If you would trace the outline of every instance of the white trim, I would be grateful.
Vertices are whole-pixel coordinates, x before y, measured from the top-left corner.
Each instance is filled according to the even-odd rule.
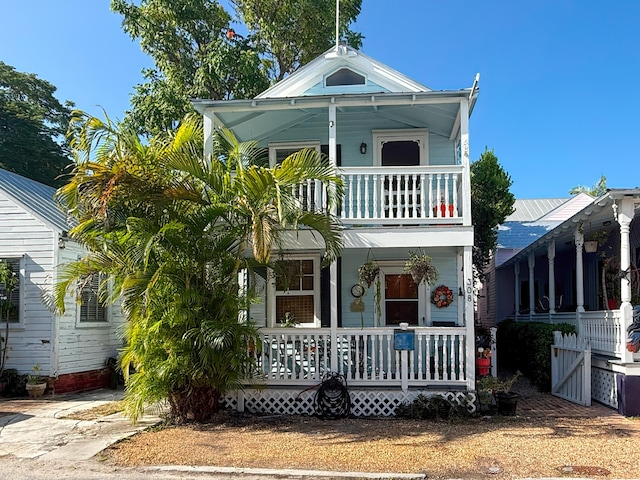
[[[278,142],[271,142],[268,144],[269,156],[269,161],[270,167],[276,166],[277,162],[277,150],[295,150],[297,151],[306,148],[314,149],[319,152],[321,144],[319,140],[309,140],[307,141],[300,141]]]
[[[320,254],[314,254],[310,253],[302,254],[289,254],[283,259],[284,261],[297,260],[313,260],[313,279],[314,287],[313,291],[308,290],[300,291],[280,291],[276,290],[276,276],[272,268],[267,268],[267,315],[266,324],[271,328],[278,327],[276,320],[276,301],[277,297],[297,296],[313,295],[314,322],[299,323],[299,327],[316,328],[321,326],[320,309],[320,277],[321,269]]]
[[[373,140],[373,166],[382,166],[382,147],[386,142],[395,141],[414,141],[418,143],[419,147],[420,161],[419,165],[428,165],[428,129],[414,129],[377,130],[372,130]]]

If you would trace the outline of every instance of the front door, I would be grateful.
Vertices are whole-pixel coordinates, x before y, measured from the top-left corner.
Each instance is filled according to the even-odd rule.
[[[419,325],[419,296],[418,287],[409,274],[385,274],[383,298],[383,312],[385,325],[398,325],[402,322],[406,322],[410,325]]]

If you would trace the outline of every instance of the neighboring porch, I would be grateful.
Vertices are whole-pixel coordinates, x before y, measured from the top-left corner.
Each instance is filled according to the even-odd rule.
[[[537,313],[518,316],[518,322],[540,322],[553,324],[568,323],[575,327],[579,338],[588,342],[591,351],[589,378],[591,397],[601,403],[616,409],[624,415],[636,415],[640,410],[640,405],[637,392],[640,387],[640,353],[632,353],[627,347],[627,328],[628,322],[622,310],[606,310],[602,311],[550,313]],[[639,320],[640,311],[636,310],[633,316],[634,323]]]

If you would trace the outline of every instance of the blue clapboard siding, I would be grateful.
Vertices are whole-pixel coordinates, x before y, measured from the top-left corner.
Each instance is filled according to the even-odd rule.
[[[342,327],[360,327],[362,321],[360,312],[352,312],[350,306],[354,299],[351,293],[351,286],[358,283],[358,268],[367,261],[367,251],[360,249],[350,249],[342,256],[342,280],[341,291],[342,301]],[[445,284],[455,292],[458,291],[457,267],[456,269],[457,256],[455,248],[423,248],[424,252],[432,257],[434,266],[439,270],[440,277],[436,285]],[[430,314],[425,311],[420,312],[420,316],[430,317],[432,321],[445,321],[458,322],[458,307],[457,302],[459,297],[456,295],[453,302],[449,307],[440,309],[430,303],[430,296],[427,297],[426,309],[430,309]],[[377,261],[398,260],[401,266],[409,256],[410,249],[391,248],[393,249],[376,250],[368,257]],[[375,309],[374,298],[376,288],[374,283],[362,298],[366,309],[363,313],[365,327],[372,327]],[[429,295],[435,287],[429,287]]]

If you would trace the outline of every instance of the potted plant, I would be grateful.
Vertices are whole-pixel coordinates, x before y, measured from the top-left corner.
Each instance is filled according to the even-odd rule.
[[[480,346],[477,350],[477,357],[476,361],[478,370],[478,375],[481,377],[488,376],[491,364],[491,350]]]
[[[410,274],[415,284],[420,285],[424,280],[428,285],[433,285],[439,277],[439,274],[435,266],[433,266],[431,257],[425,254],[411,252],[409,258],[405,264],[404,268],[404,272]]]
[[[520,371],[516,371],[516,373],[510,377],[505,379],[496,379],[493,388],[494,395],[496,400],[499,414],[510,416],[514,416],[516,413],[518,394],[510,391],[517,380],[522,374]]]
[[[33,374],[27,375],[26,390],[30,397],[35,398],[41,397],[44,393],[46,389],[47,385],[46,378],[40,375],[39,372],[41,368],[40,364],[36,364],[33,368]]]
[[[477,380],[477,393],[480,412],[487,412],[495,408],[494,395],[494,391],[497,380],[496,377],[488,375],[482,377]]]

